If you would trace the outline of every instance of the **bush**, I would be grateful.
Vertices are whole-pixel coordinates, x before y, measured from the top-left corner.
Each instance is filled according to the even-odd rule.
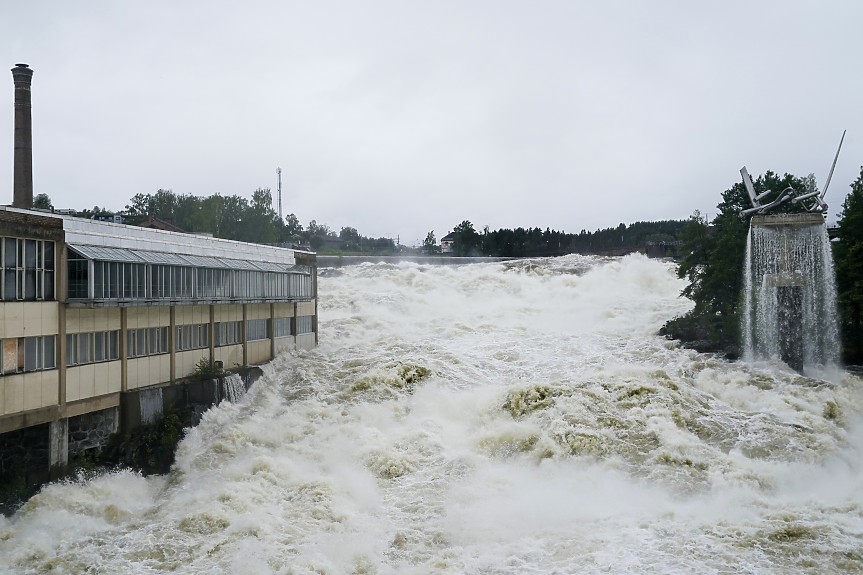
[[[192,377],[198,380],[210,379],[219,377],[225,374],[225,371],[214,362],[211,362],[208,358],[202,357],[197,363],[194,371]]]

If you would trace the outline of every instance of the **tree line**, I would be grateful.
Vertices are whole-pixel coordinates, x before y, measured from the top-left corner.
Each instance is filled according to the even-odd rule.
[[[272,194],[269,188],[259,188],[252,193],[251,199],[236,195],[215,194],[208,196],[197,196],[190,194],[177,194],[170,190],[161,189],[151,194],[137,194],[132,197],[122,213],[124,223],[135,225],[141,223],[151,215],[159,219],[167,221],[190,233],[211,233],[214,237],[261,244],[306,244],[317,250],[323,247],[350,252],[374,252],[391,251],[395,249],[395,243],[390,238],[372,238],[361,235],[353,227],[343,227],[339,233],[324,224],[318,224],[313,218],[305,228],[294,213],[290,213],[283,220],[272,207]],[[95,205],[95,208],[76,211],[78,216],[104,218],[114,216],[116,212]],[[47,194],[39,194],[34,199],[34,208],[51,209],[51,200]]]
[[[470,221],[465,220],[453,228],[453,254],[458,256],[537,257],[576,253],[588,253],[617,248],[634,248],[643,246],[648,242],[675,242],[686,224],[686,220],[668,220],[652,222],[638,222],[628,225],[622,223],[618,226],[589,232],[583,229],[578,234],[538,227],[490,230],[488,226],[478,233]],[[425,251],[430,252],[436,250],[433,230],[427,236],[423,244]]]

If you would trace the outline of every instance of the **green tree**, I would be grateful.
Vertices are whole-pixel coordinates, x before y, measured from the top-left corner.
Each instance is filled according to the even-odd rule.
[[[263,189],[259,188],[253,192],[251,203],[247,204],[242,223],[240,240],[255,243],[272,243],[276,241],[279,235],[277,227],[278,216],[272,207],[272,196],[269,188]]]
[[[35,196],[33,204],[34,208],[43,209],[51,209],[53,206],[50,197],[45,193],[40,193]]]
[[[471,222],[467,220],[465,220],[455,227],[453,231],[454,238],[453,243],[453,252],[455,256],[465,256],[472,255],[478,245],[480,239]]]
[[[863,166],[860,175],[851,185],[851,191],[843,202],[842,211],[839,215],[839,241],[833,244],[842,333],[844,359],[846,363],[859,365],[863,364]]]
[[[437,249],[436,240],[433,229],[427,235],[423,243],[423,250],[428,254],[434,254]]]
[[[303,227],[295,214],[291,213],[285,217],[285,224],[282,231],[283,235],[283,240],[292,239],[301,235],[303,231]]]

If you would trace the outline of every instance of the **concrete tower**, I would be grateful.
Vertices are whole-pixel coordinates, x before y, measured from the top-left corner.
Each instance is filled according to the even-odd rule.
[[[14,107],[15,112],[14,127],[14,164],[13,207],[29,209],[33,207],[32,149],[31,102],[31,83],[33,72],[26,64],[16,64],[12,71],[15,90]]]

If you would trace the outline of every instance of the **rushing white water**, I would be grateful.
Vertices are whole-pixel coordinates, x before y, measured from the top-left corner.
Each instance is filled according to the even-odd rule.
[[[805,367],[814,368],[838,364],[840,356],[840,341],[838,329],[838,316],[832,255],[826,224],[822,223],[817,225],[796,226],[752,225],[748,237],[744,281],[744,311],[742,316],[745,354],[747,361],[762,360],[781,357],[781,342],[786,332],[800,331],[801,348],[795,351]],[[774,284],[788,284],[787,289],[799,290],[799,320],[791,320],[783,316],[779,302],[782,288]]]
[[[241,377],[236,374],[232,374],[222,379],[222,394],[225,400],[235,403],[241,399],[245,395],[246,391],[245,385]]]
[[[670,264],[634,256],[608,260],[571,256],[549,260],[455,267],[367,264],[323,273],[320,279],[321,345],[316,350],[280,355],[243,399],[210,410],[179,446],[177,463],[169,476],[144,478],[126,471],[47,487],[0,527],[0,569],[14,573],[495,573],[845,573],[863,570],[863,475],[861,469],[863,381],[841,372],[832,383],[801,376],[781,365],[730,363],[680,348],[654,334],[665,320],[689,308]]]

